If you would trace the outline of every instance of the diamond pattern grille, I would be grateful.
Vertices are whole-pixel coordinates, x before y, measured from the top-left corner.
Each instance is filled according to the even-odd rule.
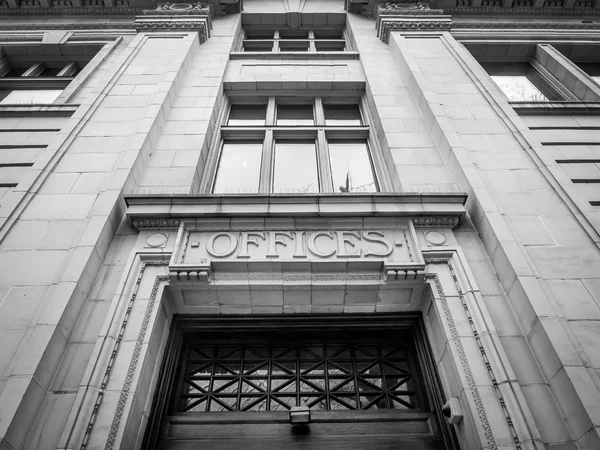
[[[306,405],[315,410],[362,410],[385,409],[417,409],[415,385],[415,365],[409,349],[401,343],[391,344],[349,344],[327,343],[299,345],[272,343],[257,345],[228,343],[210,345],[192,344],[185,347],[186,362],[177,407],[177,412],[246,411],[285,411],[296,405]]]

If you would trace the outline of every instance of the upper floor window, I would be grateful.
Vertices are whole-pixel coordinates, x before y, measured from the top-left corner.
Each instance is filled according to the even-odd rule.
[[[554,78],[536,63],[526,62],[528,63],[491,63],[483,64],[483,66],[500,89],[507,96],[509,101],[515,101],[538,102],[567,100],[557,85],[558,81]]]
[[[221,194],[230,193],[259,193],[378,192],[378,187],[370,147],[368,143],[369,129],[365,124],[359,103],[360,98],[295,97],[281,96],[258,99],[233,99],[224,123],[221,127],[221,141],[212,192]]]
[[[574,88],[574,80],[568,80],[571,73],[567,67],[568,61],[563,57],[549,44],[538,44],[527,41],[515,43],[504,43],[492,44],[480,41],[474,42],[467,42],[463,43],[471,52],[510,101],[519,102],[575,101],[582,100]]]
[[[346,50],[346,42],[344,27],[321,28],[279,28],[265,29],[265,27],[245,27],[242,43],[243,50],[247,52],[321,52],[342,51]]]
[[[0,104],[40,104],[53,103],[102,46],[94,44],[35,44],[4,45],[0,46]]]

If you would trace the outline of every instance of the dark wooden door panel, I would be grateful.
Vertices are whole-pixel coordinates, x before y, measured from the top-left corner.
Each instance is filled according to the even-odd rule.
[[[245,439],[224,438],[216,440],[166,440],[162,449],[167,450],[241,450],[260,450],[264,449],[283,450],[394,450],[440,450],[445,449],[442,439],[400,436],[382,436],[374,435],[357,437],[339,436],[334,435],[317,438],[312,436],[268,437],[260,437]]]
[[[368,411],[344,412],[317,411],[312,413],[311,422],[308,427],[292,427],[288,422],[287,414],[270,412],[193,414],[173,416],[168,419],[167,433],[161,449],[168,450],[215,449],[261,449],[265,448],[282,449],[432,449],[445,449],[433,414],[410,411]]]

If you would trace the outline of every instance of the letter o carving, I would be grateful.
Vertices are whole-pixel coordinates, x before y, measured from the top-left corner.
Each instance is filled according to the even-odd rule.
[[[208,240],[206,244],[206,249],[209,254],[215,257],[226,257],[232,254],[236,250],[238,243],[237,237],[233,233],[225,232],[220,232],[212,235]],[[214,243],[217,238],[223,236],[228,236],[230,244],[228,249],[224,252],[220,253],[216,252],[214,248]]]

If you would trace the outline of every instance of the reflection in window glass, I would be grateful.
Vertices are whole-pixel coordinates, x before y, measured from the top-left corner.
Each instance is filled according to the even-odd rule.
[[[524,76],[492,76],[493,81],[497,84],[510,101],[548,101],[548,98],[539,91],[527,77],[523,75]]]
[[[266,110],[267,106],[265,105],[234,105],[231,106],[228,122],[228,125],[235,126],[261,125],[265,125]]]
[[[262,40],[265,39],[273,39],[274,35],[274,31],[272,30],[256,29],[245,29],[246,39]]]
[[[280,39],[308,39],[309,35],[309,31],[308,30],[300,29],[281,29],[280,32]]]
[[[358,105],[324,105],[324,112],[326,125],[331,126],[357,126],[362,125],[360,113]]]
[[[296,125],[314,125],[313,114],[313,105],[277,105],[277,125],[291,126]]]
[[[315,41],[315,46],[317,51],[343,51],[345,48],[345,41]]]
[[[293,143],[283,142],[277,142],[275,152],[274,179],[273,192],[278,193],[315,193],[319,191],[317,170],[316,149],[314,142]]]
[[[46,104],[54,102],[62,92],[62,90],[14,90],[1,100],[0,103],[5,104]]]
[[[273,48],[273,41],[244,41],[244,51],[249,52],[272,52]]]
[[[334,192],[376,192],[377,190],[366,143],[329,143],[330,162],[334,186]]]
[[[224,143],[216,177],[213,193],[257,193],[259,188],[261,159],[262,153],[262,142],[247,142],[239,143]]]
[[[296,40],[292,41],[287,41],[279,40],[279,51],[298,52],[305,52],[309,50],[309,41],[300,41]]]

